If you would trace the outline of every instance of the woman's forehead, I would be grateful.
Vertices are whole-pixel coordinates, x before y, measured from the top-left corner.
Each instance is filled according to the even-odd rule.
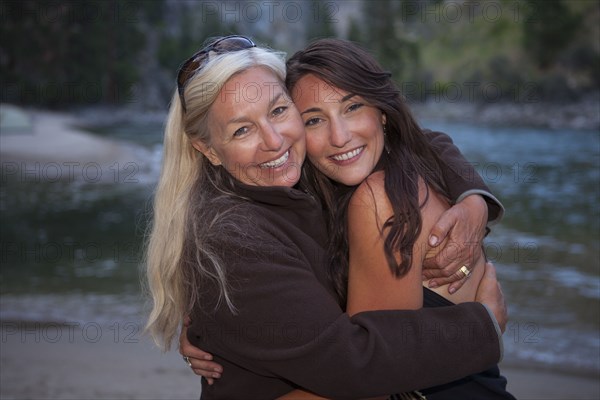
[[[350,92],[333,85],[317,75],[313,74],[307,74],[300,79],[294,87],[292,91],[292,96],[295,102],[299,101],[306,102],[337,102],[344,101],[350,94]]]

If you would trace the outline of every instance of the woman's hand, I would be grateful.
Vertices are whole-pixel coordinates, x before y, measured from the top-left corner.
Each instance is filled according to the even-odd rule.
[[[212,355],[192,345],[187,338],[187,327],[190,325],[191,321],[189,317],[185,317],[179,340],[179,351],[195,374],[206,378],[209,385],[213,384],[215,379],[220,378],[223,370],[221,365],[212,361]]]
[[[449,293],[454,293],[465,283],[468,276],[464,269],[471,271],[479,257],[482,257],[482,241],[485,235],[485,229],[488,218],[488,209],[485,200],[479,195],[470,195],[446,211],[440,218],[430,233],[429,243],[432,247],[443,246],[436,256],[424,260],[423,269],[423,280],[430,280],[428,286],[433,288],[452,283],[448,289]]]

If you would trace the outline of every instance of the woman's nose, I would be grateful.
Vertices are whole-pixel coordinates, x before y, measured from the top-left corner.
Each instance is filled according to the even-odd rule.
[[[262,130],[262,137],[264,150],[271,151],[275,151],[280,150],[284,142],[284,139],[282,135],[279,131],[278,127],[271,124],[266,124]]]
[[[331,120],[330,128],[331,126],[330,138],[330,142],[332,146],[339,147],[343,147],[351,140],[352,136],[345,122],[339,119]]]

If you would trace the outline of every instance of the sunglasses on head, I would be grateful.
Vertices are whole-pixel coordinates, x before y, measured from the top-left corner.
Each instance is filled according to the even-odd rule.
[[[177,78],[178,91],[183,110],[186,111],[185,99],[183,95],[185,86],[192,76],[205,66],[209,58],[209,53],[213,51],[220,54],[248,49],[256,46],[252,40],[244,36],[236,35],[231,35],[219,39],[208,45],[193,55],[183,63],[179,70]]]

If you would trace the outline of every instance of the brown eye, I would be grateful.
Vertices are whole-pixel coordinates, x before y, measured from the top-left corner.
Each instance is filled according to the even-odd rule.
[[[308,119],[305,123],[305,126],[311,126],[315,125],[321,121],[321,119],[317,117],[316,117]]]
[[[351,112],[356,110],[362,107],[364,105],[361,103],[353,103],[348,107],[348,111]]]

